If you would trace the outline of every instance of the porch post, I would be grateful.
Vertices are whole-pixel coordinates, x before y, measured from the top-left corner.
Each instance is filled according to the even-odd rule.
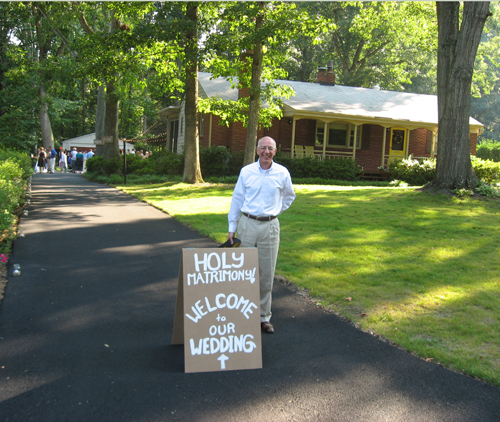
[[[166,150],[170,152],[171,147],[171,118],[169,117],[167,117],[167,129],[166,146]]]
[[[410,138],[410,131],[411,130],[407,129],[407,136],[406,149],[407,147],[406,152],[406,158],[410,157],[409,156]]]
[[[381,164],[382,168],[384,168],[385,162],[385,156],[386,142],[386,138],[387,128],[383,127],[383,136],[382,153]]]
[[[294,158],[294,152],[295,140],[296,122],[295,117],[293,117],[292,120],[292,134],[291,147],[290,158]]]
[[[435,147],[437,131],[432,131],[431,147],[430,156],[431,159],[434,159],[435,155]]]
[[[357,131],[358,125],[354,125],[354,134],[353,151],[353,160],[355,160],[356,148],[357,135]]]
[[[211,147],[212,131],[212,122],[213,114],[210,114],[209,125],[209,133],[208,146]]]
[[[326,158],[326,147],[328,140],[327,122],[324,122],[324,130],[323,143],[323,147],[322,160],[324,161]]]

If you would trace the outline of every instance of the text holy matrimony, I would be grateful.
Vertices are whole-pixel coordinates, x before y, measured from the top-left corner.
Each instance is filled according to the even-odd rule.
[[[193,257],[194,259],[195,272],[186,274],[187,286],[194,286],[200,284],[210,284],[223,282],[242,281],[249,281],[253,284],[255,281],[256,267],[249,269],[239,269],[244,266],[245,256],[244,251],[238,256],[236,252],[232,252],[231,256],[232,262],[228,261],[226,251],[220,254],[216,252],[204,253],[202,259],[196,252]]]

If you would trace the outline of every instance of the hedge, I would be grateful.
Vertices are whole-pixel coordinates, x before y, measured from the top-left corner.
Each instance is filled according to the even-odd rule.
[[[18,217],[25,202],[26,189],[29,177],[33,174],[33,169],[31,160],[27,154],[8,150],[0,150],[0,253],[8,253],[16,236]]]
[[[276,162],[288,168],[292,178],[316,178],[328,180],[352,181],[359,180],[362,170],[352,159],[333,159],[320,161],[312,157],[290,159],[278,153],[275,157]],[[164,151],[156,152],[145,160],[132,154],[127,155],[127,175],[182,175],[184,167],[184,155]],[[226,147],[216,147],[204,148],[200,150],[200,167],[204,178],[237,176],[241,170],[244,156],[243,152],[231,153]],[[123,175],[124,167],[123,158],[107,159],[100,157],[93,157],[87,161],[87,171],[92,174],[97,173],[101,175],[108,176],[115,174]]]

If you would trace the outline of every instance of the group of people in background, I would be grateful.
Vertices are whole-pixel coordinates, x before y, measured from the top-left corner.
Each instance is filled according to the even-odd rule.
[[[92,158],[94,154],[92,149],[85,153],[77,150],[77,148],[73,148],[69,153],[61,146],[58,151],[54,148],[47,152],[44,147],[40,147],[36,156],[35,169],[36,173],[49,173],[54,174],[57,161],[62,173],[68,173],[70,166],[73,173],[85,171],[85,164],[87,159]]]
[[[31,157],[36,159],[35,166],[35,171],[38,173],[55,173],[56,162],[64,174],[71,170],[73,173],[85,171],[85,165],[87,160],[95,155],[91,149],[86,152],[79,151],[74,146],[69,152],[61,147],[57,150],[54,147],[49,151],[43,147],[39,147],[36,157]],[[133,149],[128,152],[144,159],[149,157],[154,153],[151,151],[137,150]],[[123,154],[123,150],[119,151]]]
[[[133,154],[144,159],[149,157],[154,153],[151,151],[138,150],[133,149],[129,151],[129,154]]]

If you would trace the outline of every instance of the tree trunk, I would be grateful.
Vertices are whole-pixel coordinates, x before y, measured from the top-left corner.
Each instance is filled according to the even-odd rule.
[[[87,132],[86,127],[87,114],[86,95],[86,85],[85,78],[83,78],[81,82],[81,96],[83,104],[82,107],[82,133],[84,134]]]
[[[245,150],[243,166],[254,162],[256,153],[255,150],[257,141],[259,122],[261,84],[263,55],[262,42],[258,39],[254,45],[254,52],[252,58],[252,71],[250,93],[249,114]],[[264,10],[265,6],[264,2],[258,2],[260,10],[256,18],[255,28],[255,32],[259,33],[263,25],[264,17]]]
[[[106,158],[120,158],[120,152],[118,142],[119,107],[119,99],[116,90],[114,78],[106,81],[106,90],[105,113],[104,133],[104,137],[111,137],[113,142],[100,145],[100,148],[96,149],[96,155],[102,155]]]
[[[43,145],[46,150],[52,149],[54,145],[54,141],[48,109],[48,105],[46,99],[46,93],[44,87],[43,81],[40,79],[40,84],[39,93],[40,97],[39,120],[41,129],[42,141]]]
[[[185,49],[186,61],[186,86],[185,109],[185,131],[184,150],[185,158],[183,180],[184,183],[203,183],[200,165],[199,156],[198,125],[197,113],[198,97],[198,80],[197,76],[198,70],[198,49],[197,45],[198,39],[198,31],[197,27],[198,23],[198,10],[197,3],[188,2],[187,6],[186,15],[192,26],[186,32],[186,36],[187,40]]]
[[[40,107],[38,111],[41,130],[42,140],[43,147],[47,150],[52,149],[54,145],[53,132],[52,132],[50,119],[48,111],[47,94],[45,90],[44,79],[44,74],[42,68],[44,62],[47,56],[47,52],[49,48],[50,42],[45,40],[42,28],[40,16],[36,7],[37,6],[32,5],[32,12],[35,19],[35,25],[38,47],[38,59],[40,67],[39,74],[39,91]]]
[[[464,2],[462,23],[459,29],[460,2],[443,2],[437,1],[438,35],[438,60],[437,79],[438,101],[438,142],[436,172],[435,178],[426,189],[433,191],[446,191],[463,188],[474,189],[478,182],[471,165],[470,154],[470,129],[469,124],[471,100],[471,90],[474,62],[483,29],[486,19],[489,15],[489,2]]]
[[[97,98],[96,122],[95,127],[95,135],[96,139],[101,139],[104,134],[105,113],[106,107],[105,93],[105,89],[104,85],[100,85],[98,89]],[[97,145],[97,150],[99,147]]]

